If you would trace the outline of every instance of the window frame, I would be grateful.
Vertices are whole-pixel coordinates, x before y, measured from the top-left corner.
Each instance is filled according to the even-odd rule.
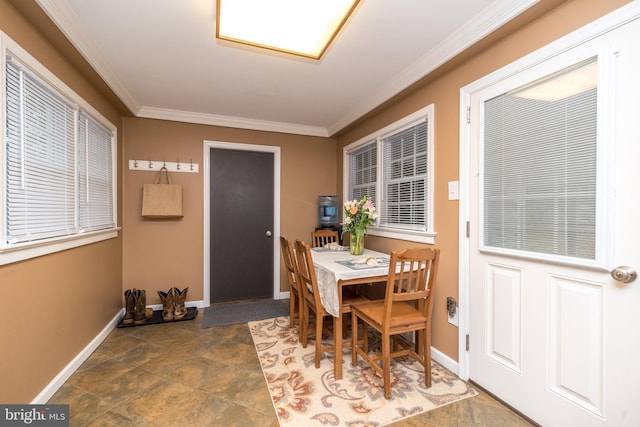
[[[375,204],[380,214],[378,219],[374,225],[368,227],[368,234],[383,237],[430,244],[434,244],[436,233],[434,229],[434,156],[434,104],[430,104],[401,119],[378,130],[348,145],[343,148],[343,202],[352,199],[350,186],[351,168],[351,155],[368,145],[375,143],[377,152],[376,181],[375,185],[376,189]],[[425,231],[407,228],[384,226],[380,226],[380,217],[382,217],[384,207],[383,203],[384,179],[384,164],[383,139],[407,129],[421,122],[427,121],[427,158],[426,189],[425,202],[426,206]]]
[[[505,81],[501,88],[511,88],[496,96],[488,96],[481,102],[482,134],[480,142],[481,158],[479,199],[482,204],[479,227],[480,232],[479,247],[481,252],[500,254],[517,254],[529,258],[544,258],[560,260],[571,260],[575,263],[591,263],[596,261],[598,242],[598,207],[603,204],[598,192],[599,174],[603,167],[598,157],[602,143],[598,137],[603,121],[603,109],[598,106],[600,100],[607,95],[607,88],[603,88],[600,80],[596,78],[595,88],[581,93],[593,92],[589,104],[594,107],[592,111],[594,118],[588,122],[593,128],[590,140],[592,153],[587,153],[592,160],[591,164],[582,166],[581,170],[591,170],[593,174],[592,188],[588,188],[583,182],[576,191],[575,184],[561,179],[556,193],[549,187],[546,192],[535,193],[530,186],[530,182],[521,184],[529,191],[515,190],[512,184],[509,189],[502,181],[511,182],[518,182],[516,173],[500,177],[499,194],[503,194],[501,202],[517,204],[522,212],[517,217],[507,209],[513,216],[503,213],[503,217],[493,218],[495,223],[500,224],[503,228],[514,227],[504,234],[509,236],[496,239],[496,232],[490,225],[492,216],[485,210],[493,203],[497,203],[488,192],[490,188],[490,172],[487,166],[490,158],[487,153],[488,147],[492,141],[488,135],[487,116],[487,103],[540,84],[553,82],[555,77],[572,73],[591,64],[595,65],[598,74],[602,74],[603,68],[607,65],[601,63],[604,59],[597,54],[554,70],[555,67],[539,67],[540,71],[531,76],[533,80],[512,87]],[[586,233],[578,227],[583,224],[575,223],[575,228],[569,228],[571,212],[578,213],[568,208],[560,213],[554,213],[560,220],[542,215],[531,215],[535,209],[545,201],[552,201],[563,207],[572,203],[575,193],[584,193],[593,191],[593,208],[588,211],[594,216],[588,221],[593,239],[590,256],[579,256],[576,248],[580,242],[569,237],[572,232],[577,235]],[[571,94],[554,101],[542,100],[530,101],[522,110],[535,108],[536,118],[551,115],[552,108],[557,108],[558,103],[566,104],[577,98],[578,94]],[[571,138],[565,134],[562,141],[553,141],[554,145],[563,147],[580,145],[584,151],[586,128],[581,128],[577,135]],[[549,159],[534,160],[528,158],[520,166],[520,170],[526,171],[526,163],[536,164],[535,169],[551,174],[545,167],[550,163]],[[565,119],[559,128],[566,133],[566,125],[570,119],[566,119],[567,111],[574,115],[577,108],[574,104],[573,109],[565,106],[566,112],[554,115]],[[559,136],[560,132],[552,134],[553,124],[545,124],[545,137],[550,138]],[[554,228],[554,230],[536,230],[535,221]],[[572,152],[577,157],[585,160],[585,151]],[[526,135],[505,149],[506,153],[514,145],[521,144]],[[535,235],[536,231],[545,236],[541,238],[527,237],[528,233]],[[518,128],[526,128],[528,123],[518,120]],[[519,159],[510,163],[504,170],[512,169]],[[540,185],[550,183],[540,178],[536,183]],[[572,165],[565,164],[563,172],[569,175],[567,168]],[[562,154],[551,149],[551,153],[557,156]],[[556,253],[549,248],[559,246]],[[492,172],[498,171],[508,173],[496,167]],[[580,144],[576,144],[576,137],[580,138]],[[535,134],[530,128],[528,135]],[[497,244],[496,240],[500,240],[504,245]],[[521,242],[517,245],[515,235]],[[527,223],[533,223],[531,227],[526,227]],[[505,121],[502,115],[499,121]]]
[[[596,197],[595,258],[593,259],[511,249],[498,248],[479,242],[479,248],[482,253],[510,256],[517,258],[575,266],[610,270],[612,265],[612,243],[611,239],[613,223],[612,201],[613,193],[605,191],[612,186],[611,177],[612,163],[606,151],[607,141],[614,141],[614,126],[608,125],[612,120],[615,102],[614,78],[616,63],[614,59],[617,54],[611,45],[597,48],[590,47],[552,59],[547,57],[521,68],[515,62],[506,70],[501,70],[484,78],[487,82],[482,89],[476,91],[483,104],[485,98],[493,96],[483,94],[484,89],[489,91],[498,86],[504,91],[513,90],[596,57],[598,66],[597,89],[596,176]],[[478,236],[484,235],[484,212],[479,212]],[[481,125],[480,132],[484,133],[484,108],[480,105],[477,109]],[[483,199],[484,189],[481,185],[479,189],[480,204],[484,204]]]
[[[0,266],[97,242],[118,237],[117,196],[117,128],[99,112],[19,45],[4,33],[0,31],[0,100],[3,105],[0,114],[0,217]],[[82,112],[111,133],[111,192],[112,226],[100,230],[86,231],[78,228],[76,232],[65,236],[58,236],[32,241],[7,244],[7,209],[6,146],[6,103],[7,55],[11,55],[31,73],[33,77],[45,84],[59,96],[72,102],[75,112],[75,129],[74,174],[76,182],[75,189],[75,221],[79,225],[80,217],[80,206],[78,180],[78,168],[80,164],[78,149],[78,118]]]

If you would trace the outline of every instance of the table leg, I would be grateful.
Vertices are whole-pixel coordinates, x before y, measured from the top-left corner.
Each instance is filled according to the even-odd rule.
[[[343,348],[342,343],[343,338],[342,335],[342,331],[343,313],[340,311],[340,315],[334,319],[334,376],[336,380],[342,379],[342,352]]]

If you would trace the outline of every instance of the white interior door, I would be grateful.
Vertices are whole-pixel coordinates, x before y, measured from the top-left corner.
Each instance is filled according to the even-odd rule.
[[[495,76],[471,86],[468,98],[470,109],[468,160],[468,205],[470,226],[468,254],[468,319],[469,351],[460,358],[468,361],[469,378],[544,426],[640,426],[640,402],[636,390],[640,382],[640,279],[627,283],[613,278],[610,271],[622,265],[640,270],[640,227],[637,220],[640,210],[640,120],[637,106],[640,93],[640,56],[636,45],[640,37],[640,20],[636,19],[567,50],[496,80]],[[597,71],[595,166],[574,169],[576,156],[591,156],[580,151],[582,143],[564,146],[566,159],[566,177],[574,180],[566,184],[565,197],[555,196],[547,174],[556,173],[548,158],[554,146],[547,141],[556,130],[531,120],[550,119],[538,109],[543,102],[505,104],[507,108],[520,108],[529,113],[516,125],[523,133],[536,132],[532,137],[498,127],[503,146],[509,146],[509,153],[497,157],[488,144],[491,124],[499,120],[488,110],[497,97],[508,94],[522,95],[525,90],[540,88],[546,82],[560,83],[552,92],[567,99],[576,97],[561,91],[581,78],[581,68],[571,68],[585,60],[594,60]],[[593,207],[585,197],[574,203],[572,197],[586,189],[572,185],[578,175],[581,183],[593,180]],[[574,135],[582,131],[570,127],[580,119],[569,105],[562,114],[568,114],[565,133]],[[511,146],[515,138],[531,138],[528,143]],[[506,189],[497,197],[487,189]],[[512,198],[510,191],[517,187],[520,193]],[[537,182],[547,183],[537,189]]]

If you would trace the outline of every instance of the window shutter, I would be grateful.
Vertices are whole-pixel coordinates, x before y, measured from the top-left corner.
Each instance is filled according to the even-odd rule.
[[[411,230],[425,231],[428,223],[427,191],[429,187],[428,178],[428,122],[423,120],[382,139],[384,172],[383,183],[384,195],[380,210],[381,214],[380,225]]]
[[[597,62],[591,61],[560,72],[522,88],[501,95],[485,102],[485,118],[483,184],[484,209],[483,242],[486,246],[589,259],[595,259],[596,235],[596,167],[597,129]],[[579,81],[585,82],[576,92],[562,95],[563,89]]]
[[[79,205],[79,218],[81,231],[88,231],[115,227],[113,208],[113,166],[112,162],[113,136],[111,132],[81,110],[79,119],[78,142],[78,157],[79,171],[78,175]]]
[[[76,232],[75,206],[75,112],[72,104],[57,94],[52,92],[31,73],[27,73],[19,62],[7,56],[6,69],[6,242],[10,244],[43,239],[54,236],[68,235]]]

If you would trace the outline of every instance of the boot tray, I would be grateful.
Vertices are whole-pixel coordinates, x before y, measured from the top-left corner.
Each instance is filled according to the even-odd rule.
[[[162,310],[156,310],[153,312],[153,316],[143,323],[135,324],[136,323],[127,324],[123,324],[121,318],[117,326],[118,328],[122,328],[155,324],[164,323],[169,323],[181,321],[191,320],[195,319],[198,313],[197,307],[187,307],[187,313],[184,318],[175,320],[164,320],[162,317]]]

